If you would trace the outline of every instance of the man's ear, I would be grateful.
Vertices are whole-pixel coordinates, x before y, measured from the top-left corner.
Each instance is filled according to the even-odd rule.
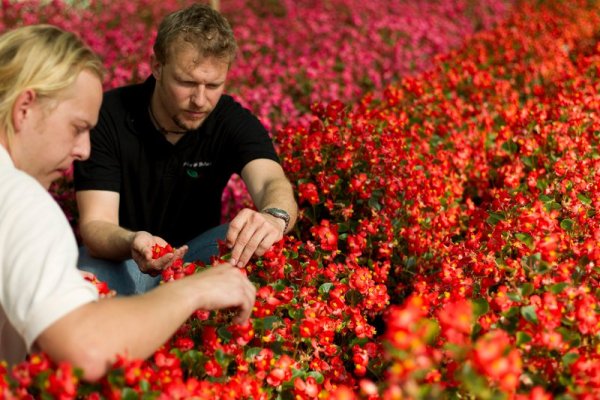
[[[161,79],[160,78],[162,70],[162,65],[158,60],[154,52],[151,56],[151,63],[150,63],[152,74],[157,81]]]
[[[37,97],[36,92],[32,89],[25,89],[17,98],[13,106],[13,112],[12,114],[15,133],[17,133],[22,130],[26,120],[31,114],[31,109],[35,103]]]

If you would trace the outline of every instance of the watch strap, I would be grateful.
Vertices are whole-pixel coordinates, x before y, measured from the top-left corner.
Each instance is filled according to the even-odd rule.
[[[289,225],[290,219],[290,215],[284,210],[277,208],[272,208],[274,207],[270,208],[265,208],[260,212],[265,213],[277,218],[281,219],[285,222],[284,231],[284,235]]]

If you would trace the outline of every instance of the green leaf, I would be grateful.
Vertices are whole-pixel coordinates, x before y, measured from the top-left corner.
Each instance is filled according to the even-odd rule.
[[[202,353],[200,351],[192,349],[184,353],[182,357],[181,358],[183,363],[187,365],[192,366],[199,362],[200,361],[202,357]]]
[[[568,286],[568,284],[564,282],[561,282],[550,286],[549,290],[554,294],[556,295],[561,293],[564,289],[564,288]]]
[[[528,321],[535,324],[538,324],[539,320],[538,321],[537,315],[535,311],[535,307],[531,305],[527,306],[525,306],[521,307],[521,315]]]
[[[480,375],[475,372],[469,364],[466,363],[462,365],[462,368],[458,372],[459,379],[462,383],[467,389],[470,394],[474,395],[474,398],[483,399],[491,399],[492,393],[486,380]]]
[[[121,394],[121,399],[124,400],[138,400],[138,395],[135,390],[125,387],[127,388],[123,388]]]
[[[349,231],[350,230],[350,226],[348,223],[344,222],[340,222],[339,224],[338,222],[338,233],[345,233]]]
[[[303,310],[301,309],[295,309],[291,308],[287,310],[289,315],[291,319],[297,320],[303,318],[304,314]],[[259,327],[262,327],[262,322],[258,323],[255,319],[254,325],[256,329],[259,329]]]
[[[438,336],[440,329],[440,328],[438,324],[435,320],[425,319],[423,323],[425,327],[423,338],[425,339],[426,343],[430,343]],[[423,330],[420,331],[423,332]],[[423,328],[418,328],[421,329]]]
[[[518,150],[518,146],[513,140],[509,140],[505,142],[501,146],[503,150],[510,154],[515,154]]]
[[[547,211],[558,210],[559,210],[563,207],[558,203],[556,202],[555,198],[547,195],[541,194],[538,198],[539,200],[543,202],[545,207]]]
[[[486,299],[482,298],[478,298],[476,299],[472,299],[471,302],[473,306],[473,311],[476,318],[477,318],[485,314],[489,311],[489,304]]]
[[[530,342],[532,339],[532,338],[529,334],[520,331],[516,333],[516,342],[517,346]]]
[[[262,348],[258,347],[253,347],[246,350],[245,355],[246,359],[251,359],[257,356],[262,350]]]
[[[560,333],[564,342],[568,343],[571,347],[578,347],[581,343],[581,338],[579,333],[577,330],[573,330],[563,326],[556,328],[556,332]]]
[[[542,265],[544,264],[541,260],[541,253],[537,252],[529,256],[523,257],[521,264],[527,271],[534,271],[539,273],[547,269],[548,265]]]
[[[518,315],[519,313],[519,309],[520,308],[513,306],[509,308],[509,309],[502,313],[502,314],[505,318],[510,319]]]
[[[439,135],[433,134],[430,139],[430,144],[432,147],[436,147],[442,142],[442,138]]]
[[[353,346],[357,345],[361,347],[365,345],[369,340],[366,338],[362,338],[354,337],[350,342],[348,348],[352,348]]]
[[[562,209],[562,205],[554,201],[553,202],[547,203],[546,206],[547,211],[557,210],[561,210]]]
[[[580,356],[576,353],[566,353],[562,358],[562,362],[565,367],[568,367],[576,361],[579,357]]]
[[[271,285],[276,292],[280,292],[284,290],[284,289],[290,285],[283,280],[279,280],[275,282],[271,284]]]
[[[379,199],[374,197],[371,197],[368,202],[368,205],[373,209],[377,211],[380,211],[382,208],[381,204],[379,203]]]
[[[221,349],[217,349],[214,354],[215,359],[222,367],[226,367],[227,366],[229,362],[228,358],[225,353]]]
[[[560,224],[560,226],[563,230],[568,231],[572,231],[575,224],[575,222],[571,219],[566,218],[568,219],[563,219]]]
[[[141,400],[155,400],[159,398],[161,393],[157,391],[150,391],[152,392],[148,392],[142,393]]]
[[[144,380],[140,380],[139,387],[140,385],[140,389],[144,392],[148,392],[149,391],[151,387],[149,382],[147,380],[143,379]]]
[[[483,328],[482,327],[479,323],[475,323],[472,330],[471,335],[472,340],[475,340],[479,335]]]
[[[565,180],[562,185],[566,190],[566,192],[570,192],[573,188],[573,183],[569,180]]]
[[[219,337],[220,338],[226,343],[227,343],[231,340],[232,336],[232,334],[227,328],[227,326],[222,326],[216,330]]]
[[[116,369],[109,371],[107,375],[107,379],[110,384],[117,387],[123,385],[124,381],[124,373],[122,369]],[[43,374],[39,374],[38,377],[42,375]]]
[[[522,297],[519,293],[513,292],[509,292],[508,294],[507,292],[507,297],[512,301],[516,302],[520,302],[524,299]]]
[[[302,379],[304,379],[305,375],[304,371],[302,369],[298,369],[292,368],[292,375],[290,381],[294,382],[295,378],[299,377]]]
[[[324,294],[328,294],[332,287],[333,287],[333,283],[328,282],[321,285],[318,290],[319,294],[324,295]]]
[[[322,384],[324,381],[324,375],[317,371],[311,371],[307,374],[309,377],[313,377],[317,383],[318,384]]]
[[[487,223],[493,226],[494,226],[500,221],[504,220],[505,218],[504,214],[502,213],[495,212],[491,212],[490,211],[489,216],[487,219]]]
[[[359,291],[353,289],[349,289],[351,290],[347,291],[345,296],[347,303],[348,304],[354,307],[355,306],[357,305],[362,301],[363,297]]]
[[[527,297],[532,294],[534,290],[534,285],[528,282],[519,287],[519,291],[523,297]]]
[[[578,199],[583,203],[587,205],[590,205],[592,200],[585,195],[581,193],[578,193],[577,196]]]
[[[530,234],[526,233],[516,233],[515,236],[517,239],[526,245],[531,249],[533,249],[534,245],[532,236]]]
[[[525,165],[530,168],[534,168],[536,163],[536,161],[535,156],[522,156],[521,159],[524,165]]]
[[[269,316],[259,319],[255,319],[254,321],[254,325],[255,329],[260,330],[270,330],[272,329],[274,324],[281,321],[280,317],[276,316],[272,315],[274,316]]]

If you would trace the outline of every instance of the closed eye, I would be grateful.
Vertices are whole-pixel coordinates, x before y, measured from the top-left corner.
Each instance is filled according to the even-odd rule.
[[[86,133],[90,131],[91,129],[92,128],[88,125],[75,125],[74,128],[76,134],[78,135]]]

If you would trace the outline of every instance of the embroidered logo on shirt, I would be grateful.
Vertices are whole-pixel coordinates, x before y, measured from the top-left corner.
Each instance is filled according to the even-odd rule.
[[[198,170],[202,168],[210,167],[212,164],[211,162],[200,161],[196,162],[192,162],[184,161],[183,163],[183,167],[184,167],[188,176],[195,179],[199,177],[199,173]]]

